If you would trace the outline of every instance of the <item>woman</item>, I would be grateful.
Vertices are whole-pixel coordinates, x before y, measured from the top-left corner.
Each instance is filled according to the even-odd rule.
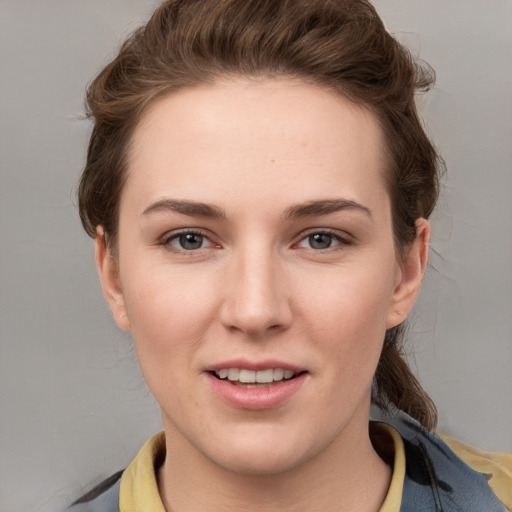
[[[427,260],[430,216],[437,198],[440,161],[417,116],[413,95],[433,83],[428,69],[421,68],[385,30],[373,7],[365,1],[300,1],[172,0],[160,5],[147,25],[134,34],[88,89],[88,106],[95,122],[79,193],[81,218],[86,231],[95,238],[97,263],[106,299],[119,326],[132,333],[142,372],[161,409],[165,431],[148,442],[128,468],[79,500],[70,510],[149,510],[153,511],[274,510],[314,511],[507,510],[507,457],[492,458],[430,433],[436,425],[435,407],[400,356],[402,328],[418,294]],[[370,422],[371,399],[382,408],[382,422]]]

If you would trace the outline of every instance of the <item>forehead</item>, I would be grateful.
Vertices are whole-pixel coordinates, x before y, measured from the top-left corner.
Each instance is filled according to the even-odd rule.
[[[252,193],[277,200],[292,195],[295,202],[310,200],[335,188],[345,196],[382,192],[385,188],[385,162],[381,129],[375,117],[368,109],[360,107],[344,97],[313,85],[293,80],[245,80],[241,79],[183,90],[160,99],[148,109],[134,133],[130,151],[126,194],[132,195],[131,199],[145,202],[157,200],[159,195],[171,194],[175,197],[209,201],[223,201]]]

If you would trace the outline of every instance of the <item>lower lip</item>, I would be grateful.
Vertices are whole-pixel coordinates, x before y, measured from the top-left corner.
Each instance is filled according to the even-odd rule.
[[[288,400],[301,388],[305,381],[307,374],[303,373],[292,379],[284,381],[280,381],[265,387],[248,388],[232,384],[227,380],[221,380],[208,373],[210,384],[215,394],[230,405],[240,409],[253,410],[262,410],[274,408]]]

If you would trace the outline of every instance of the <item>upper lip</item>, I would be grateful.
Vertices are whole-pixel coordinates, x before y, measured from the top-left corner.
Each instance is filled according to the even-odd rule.
[[[263,370],[280,368],[284,370],[290,370],[296,372],[294,373],[305,372],[304,368],[296,365],[275,359],[269,359],[258,361],[243,359],[235,359],[226,361],[207,366],[206,371],[211,372],[219,371],[223,369],[236,368],[258,371]]]

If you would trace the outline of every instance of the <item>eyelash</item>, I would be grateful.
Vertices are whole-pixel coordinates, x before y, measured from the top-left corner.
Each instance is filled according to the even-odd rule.
[[[219,245],[212,242],[208,234],[199,229],[184,229],[179,231],[164,235],[164,237],[160,240],[159,245],[163,246],[169,250],[182,254],[191,255],[198,252],[207,247],[200,247],[196,249],[186,249],[173,246],[172,242],[188,235],[195,235],[202,238],[204,241],[208,241],[210,246],[217,248]]]
[[[220,246],[212,242],[208,234],[199,229],[184,229],[179,231],[167,234],[160,240],[159,245],[163,246],[176,253],[191,255],[209,247],[219,248]],[[352,240],[345,236],[342,236],[339,232],[328,229],[313,229],[301,234],[301,237],[297,243],[293,244],[293,247],[310,251],[319,252],[326,252],[331,250],[335,250],[339,246],[349,246],[353,244]],[[202,238],[201,245],[205,241],[209,241],[209,246],[205,247],[199,247],[195,249],[187,249],[174,246],[172,242],[188,235],[194,235]],[[335,244],[325,248],[303,247],[299,244],[316,235],[329,236],[331,241],[335,241]]]
[[[294,245],[297,246],[307,239],[316,235],[326,235],[336,242],[335,245],[326,248],[320,249],[315,248],[311,247],[303,247],[303,249],[312,251],[317,252],[326,252],[330,250],[336,250],[336,248],[341,248],[338,246],[349,246],[353,244],[353,241],[347,236],[343,236],[337,231],[332,230],[323,228],[325,229],[312,229],[305,233],[301,234],[301,239]]]

